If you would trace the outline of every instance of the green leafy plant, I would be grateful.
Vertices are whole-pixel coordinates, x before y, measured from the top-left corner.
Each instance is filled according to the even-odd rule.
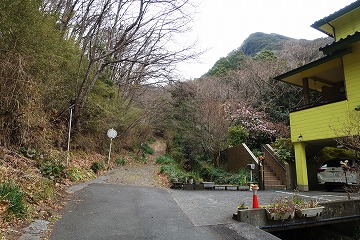
[[[282,198],[276,198],[275,200],[270,203],[270,205],[265,209],[270,213],[272,213],[279,217],[281,217],[287,213],[294,212],[295,212],[296,205],[295,204],[293,200],[294,199]]]
[[[29,158],[33,159],[36,158],[37,153],[36,149],[32,148],[26,148],[21,146],[17,149],[17,153],[26,157]]]
[[[80,169],[76,167],[69,167],[71,168],[67,169],[66,173],[69,179],[73,182],[77,182],[89,180],[95,178],[94,171],[92,171],[88,169]]]
[[[18,217],[23,217],[25,214],[27,210],[23,199],[24,195],[21,191],[19,186],[14,184],[14,183],[7,181],[6,181],[0,184],[0,200],[2,201],[6,201],[9,203],[7,207],[7,212],[13,214]]]
[[[303,209],[310,208],[314,208],[319,206],[319,200],[317,199],[313,199],[313,198],[308,201],[303,198],[304,197],[299,196],[298,192],[295,192],[292,197],[292,200],[294,204],[296,209]]]
[[[96,174],[102,170],[106,169],[105,168],[104,164],[97,161],[96,161],[94,162],[93,162],[90,168],[91,168],[91,171],[92,169],[95,174]]]
[[[38,162],[38,167],[43,175],[50,178],[56,178],[63,177],[65,174],[65,166],[60,160],[54,159],[46,159],[48,160],[43,160]]]
[[[54,197],[54,184],[52,180],[48,179],[41,179],[41,180],[35,183],[35,186],[36,190],[33,197],[34,197],[35,200],[40,201],[38,200],[43,200],[50,199]]]
[[[160,173],[165,174],[167,174],[171,182],[176,181],[186,182],[184,181],[188,178],[188,174],[185,171],[179,164],[175,163],[171,164],[165,164],[160,167]]]
[[[248,209],[249,207],[244,203],[246,202],[242,202],[241,204],[237,206],[238,211],[239,210]]]
[[[149,147],[147,143],[142,143],[141,146],[142,151],[146,154],[152,155],[154,152],[154,150]]]
[[[315,160],[319,162],[321,162],[325,160],[326,159],[339,157],[340,158],[348,157],[350,158],[354,158],[356,157],[356,153],[355,151],[343,148],[329,147],[325,147],[315,156]]]
[[[218,184],[227,184],[242,185],[246,185],[247,182],[249,178],[249,174],[247,170],[243,169],[236,173],[232,173],[228,172],[223,169],[219,168],[217,168],[209,164],[202,164],[202,166],[200,170],[200,173],[204,180],[214,182]]]
[[[234,125],[229,128],[228,133],[229,136],[228,143],[229,146],[235,146],[240,144],[244,142],[248,136],[249,135],[244,128],[240,126]]]
[[[165,156],[161,156],[157,157],[155,161],[156,161],[157,164],[170,164],[175,163],[175,160],[170,157],[171,156],[166,155]]]
[[[122,166],[126,164],[126,160],[123,158],[117,158],[115,160],[115,164],[118,166],[122,165],[120,166]]]
[[[290,139],[284,138],[277,138],[273,145],[275,153],[276,153],[280,161],[285,162],[289,162],[294,161],[294,152],[292,144]]]

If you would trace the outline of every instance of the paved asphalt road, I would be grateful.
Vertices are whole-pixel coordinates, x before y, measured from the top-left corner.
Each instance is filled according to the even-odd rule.
[[[213,229],[210,227],[195,227],[176,203],[167,189],[152,187],[127,186],[103,184],[93,184],[88,187],[81,190],[76,193],[71,202],[64,210],[64,215],[56,224],[51,239],[55,240],[60,239],[84,239],[89,240],[94,239],[162,239],[166,240],[173,239],[227,239],[215,233],[220,231],[229,236],[233,234],[236,238],[236,232],[232,232],[228,229]]]
[[[254,234],[254,231],[259,232],[259,230],[247,224],[234,221],[231,217],[237,205],[243,202],[251,206],[252,192],[248,191],[195,191],[173,190],[159,187],[143,186],[135,186],[112,184],[107,184],[103,181],[97,181],[87,186],[75,187],[75,193],[63,211],[63,216],[55,225],[51,238],[53,240],[77,240],[122,239],[127,240],[136,239],[193,240],[220,239],[224,240],[229,239],[278,239],[265,232]],[[304,197],[317,197],[325,201],[345,199],[347,194],[340,192],[330,193],[322,192],[309,192],[304,194]],[[258,194],[260,204],[268,204],[273,197],[291,195],[289,192],[270,191],[260,192]]]

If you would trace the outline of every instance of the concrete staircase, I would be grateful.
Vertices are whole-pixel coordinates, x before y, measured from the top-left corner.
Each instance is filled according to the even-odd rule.
[[[265,189],[268,190],[272,189],[273,190],[286,190],[286,186],[284,182],[281,180],[280,179],[270,166],[266,165],[266,161],[264,167],[264,177]]]

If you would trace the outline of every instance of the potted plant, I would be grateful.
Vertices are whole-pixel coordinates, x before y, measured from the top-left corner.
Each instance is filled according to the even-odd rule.
[[[285,220],[294,218],[295,214],[295,206],[294,202],[290,199],[286,198],[278,198],[265,208],[266,210],[267,216],[269,220]]]
[[[240,178],[238,189],[239,190],[249,190],[249,185],[248,187],[246,176],[242,177],[244,178]]]
[[[299,217],[314,217],[321,216],[322,213],[324,209],[324,206],[320,206],[318,200],[310,199],[312,200],[308,201],[303,200],[296,204],[296,215]]]
[[[240,210],[248,209],[249,208],[246,204],[245,206],[245,202],[242,202],[241,204],[237,206],[237,209]]]

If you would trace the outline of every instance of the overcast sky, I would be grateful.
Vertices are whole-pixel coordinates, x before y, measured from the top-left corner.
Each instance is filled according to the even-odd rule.
[[[312,23],[329,15],[356,1],[354,0],[192,0],[195,4],[199,5],[197,13],[194,17],[194,23],[193,30],[190,35],[185,37],[188,41],[192,39],[198,41],[198,48],[202,50],[209,49],[197,62],[184,63],[179,66],[179,70],[185,79],[198,78],[209,70],[219,58],[224,57],[233,50],[238,48],[245,39],[253,32],[275,33],[298,39],[302,38],[310,40],[321,37],[326,37],[326,35],[310,27]]]

